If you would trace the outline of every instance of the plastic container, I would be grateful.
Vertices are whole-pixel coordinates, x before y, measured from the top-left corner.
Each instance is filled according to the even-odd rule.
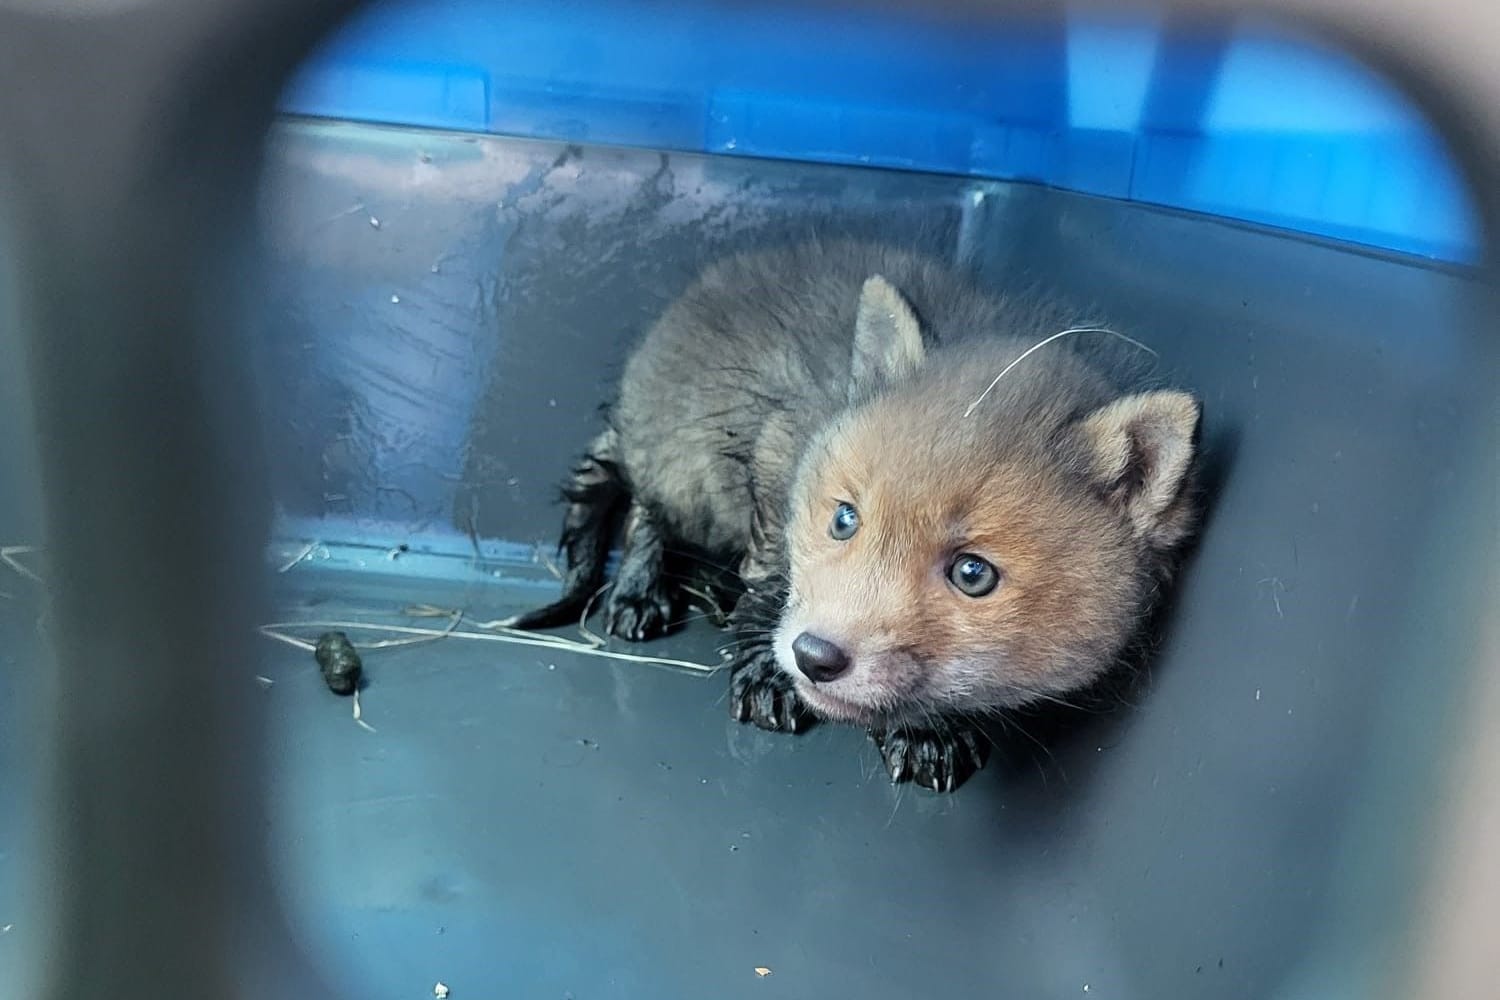
[[[363,733],[298,650],[270,654],[280,890],[328,972],[366,997],[406,996],[432,978],[489,988],[502,968],[530,996],[756,996],[763,966],[794,994],[1008,996],[1280,996],[1330,929],[1340,860],[1360,833],[1355,788],[1373,777],[1389,710],[1420,711],[1409,685],[1445,672],[1413,639],[1439,629],[1423,606],[1460,582],[1417,569],[1454,539],[1441,483],[1458,482],[1464,436],[1492,401],[1480,373],[1489,335],[1467,315],[1472,288],[1455,272],[1114,201],[1001,182],[306,122],[278,129],[266,206],[271,291],[251,316],[267,357],[272,473],[281,508],[282,621],[372,620],[432,630],[448,619],[402,614],[410,604],[460,610],[480,622],[550,599],[558,485],[591,433],[629,344],[700,263],[764,227],[790,224],[827,206],[901,234],[947,216],[968,239],[949,254],[996,281],[1042,272],[1100,303],[1204,398],[1217,486],[1211,521],[1146,687],[1115,713],[1062,720],[1023,716],[986,771],[950,800],[890,786],[862,732],[826,726],[798,739],[764,734],[726,719],[724,681],[531,647],[457,638],[368,656]],[[715,664],[720,635],[701,631],[627,651]],[[349,851],[365,859],[355,880],[336,861]]]
[[[252,667],[200,664],[232,711],[193,689],[147,687],[60,717],[61,761],[109,760],[107,740],[157,748],[178,723],[225,768],[254,752],[197,732],[191,720],[211,717],[266,748],[265,785],[209,769],[191,789],[247,789],[235,858],[208,856],[202,872],[240,872],[266,896],[275,927],[235,936],[240,982],[281,983],[297,970],[332,993],[377,1000],[418,996],[683,997],[1306,998],[1377,995],[1413,933],[1422,866],[1434,856],[1429,808],[1469,683],[1493,564],[1497,352],[1476,206],[1434,130],[1390,84],[1335,51],[1252,22],[1215,26],[1109,16],[934,18],[921,10],[466,2],[372,7],[305,64],[283,96],[255,196],[253,233],[211,309],[224,349],[254,360],[255,399],[163,395],[157,413],[233,414],[255,452],[183,457],[180,513],[199,540],[248,482],[274,511],[259,624],[307,640],[335,626],[360,641],[429,640],[367,650],[359,709],[326,691],[310,652],[256,636]],[[937,251],[995,285],[1038,275],[1100,305],[1205,401],[1213,506],[1146,678],[1112,711],[1021,715],[979,776],[950,798],[890,785],[863,733],[826,724],[796,738],[770,735],[727,719],[724,676],[500,639],[480,624],[549,597],[561,477],[590,436],[633,339],[712,256],[829,215],[891,236],[950,231]],[[120,913],[134,896],[86,893],[151,854],[151,841],[82,836],[85,796],[48,799],[62,848],[0,850],[0,984],[21,984],[24,954],[5,939],[51,891],[22,888],[70,857],[72,914]],[[225,551],[173,550],[140,570],[140,591],[210,602],[258,522],[223,512],[239,532]],[[17,705],[37,649],[37,582],[0,566],[0,696]],[[713,667],[720,636],[699,622],[672,639],[624,651]],[[0,457],[53,470],[61,437],[31,431],[4,441]],[[20,839],[36,764],[0,796],[0,833]],[[73,586],[86,549],[65,547],[57,571],[42,552],[15,555],[39,576]],[[95,626],[76,618],[47,612],[76,670]],[[13,480],[4,525],[36,538],[35,504]],[[71,423],[55,389],[40,392],[42,427],[88,429]],[[133,663],[180,649],[169,636],[141,640]],[[13,726],[2,726],[0,762],[26,759]],[[168,482],[169,464],[108,481]],[[133,502],[101,496],[101,526]],[[169,695],[203,714],[172,716]]]

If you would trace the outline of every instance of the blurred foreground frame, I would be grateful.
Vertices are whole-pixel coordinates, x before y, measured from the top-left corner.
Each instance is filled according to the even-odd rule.
[[[39,774],[29,927],[19,929],[35,963],[34,997],[263,996],[313,990],[334,997],[338,984],[316,984],[266,890],[259,722],[215,676],[252,674],[270,504],[251,422],[236,418],[252,405],[244,361],[214,327],[215,301],[239,292],[232,272],[238,234],[249,230],[262,141],[283,82],[314,45],[359,5],[347,0],[0,0],[0,217],[14,302],[2,314],[27,359],[35,446],[45,508],[50,604],[45,621],[54,664],[29,715]],[[1389,760],[1372,769],[1382,785],[1362,790],[1363,814],[1347,845],[1319,962],[1287,996],[1325,995],[1336,982],[1360,996],[1474,997],[1493,987],[1488,949],[1500,920],[1500,860],[1481,846],[1500,842],[1500,752],[1492,721],[1499,711],[1500,667],[1495,492],[1495,419],[1471,427],[1465,483],[1444,494],[1448,517],[1481,530],[1403,572],[1477,580],[1466,605],[1405,608],[1408,614],[1456,623],[1468,642],[1408,651],[1410,688],[1387,699]],[[1393,76],[1423,107],[1456,151],[1491,235],[1500,223],[1500,67],[1491,44],[1500,34],[1500,6],[1488,0],[1416,4],[1392,0],[1199,0],[1171,5],[1186,18],[1259,12],[1324,34]],[[1436,724],[1456,732],[1448,760],[1414,762],[1403,754],[1406,733]],[[1052,9],[1054,4],[952,1],[925,4],[930,16]],[[1423,684],[1421,665],[1438,657],[1465,663],[1468,692]],[[825,0],[852,16],[891,1]],[[1492,239],[1485,250],[1486,295],[1497,303]]]

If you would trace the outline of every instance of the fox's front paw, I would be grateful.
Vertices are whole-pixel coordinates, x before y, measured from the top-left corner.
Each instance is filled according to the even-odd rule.
[[[670,626],[673,603],[673,594],[665,587],[652,583],[639,593],[632,593],[619,589],[618,585],[612,589],[606,612],[606,629],[610,634],[631,642],[642,642],[664,634]]]
[[[882,755],[893,783],[910,780],[923,787],[940,792],[951,792],[985,765],[985,737],[977,730],[964,726],[953,726],[940,729],[919,729],[900,727],[870,730],[870,735]]]
[[[731,669],[730,715],[738,721],[749,721],[766,730],[795,732],[806,727],[811,718],[796,692],[791,678],[777,668],[772,650],[757,646],[735,662]]]

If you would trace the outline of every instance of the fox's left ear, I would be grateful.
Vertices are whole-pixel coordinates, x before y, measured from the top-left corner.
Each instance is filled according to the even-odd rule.
[[[925,348],[920,324],[912,308],[898,290],[882,276],[876,274],[864,282],[859,299],[852,359],[851,396],[872,384],[893,381],[916,371],[925,359]]]
[[[1165,390],[1126,396],[1084,416],[1080,424],[1089,457],[1089,470],[1107,496],[1120,505],[1137,536],[1156,544],[1171,544],[1178,540],[1179,500],[1196,455],[1202,407],[1195,397],[1181,391]]]

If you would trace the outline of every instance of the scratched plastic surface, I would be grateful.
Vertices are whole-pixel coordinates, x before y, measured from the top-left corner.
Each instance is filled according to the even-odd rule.
[[[434,550],[467,555],[471,527],[499,556],[511,551],[494,543],[550,541],[557,527],[553,502],[572,453],[597,431],[597,411],[630,343],[692,275],[693,266],[756,231],[795,232],[816,215],[965,234],[962,221],[989,188],[922,176],[766,164],[349,125],[292,124],[280,131],[264,196],[266,271],[249,323],[262,351],[278,501],[288,519],[342,522],[329,530],[339,540],[417,531]]]
[[[901,233],[950,222],[952,259],[992,282],[1045,274],[1100,304],[1116,325],[1158,349],[1172,377],[1203,395],[1216,492],[1211,519],[1148,679],[1115,711],[1021,721],[983,773],[951,799],[890,786],[860,733],[826,726],[794,739],[763,734],[726,719],[723,679],[458,638],[368,656],[364,731],[321,685],[308,654],[267,643],[263,672],[273,685],[238,679],[271,709],[274,881],[289,923],[330,984],[371,1000],[428,995],[440,979],[455,996],[602,997],[926,996],[1204,998],[1363,995],[1358,971],[1377,968],[1373,926],[1404,906],[1422,764],[1432,759],[1461,655],[1465,624],[1442,610],[1462,595],[1463,533],[1476,527],[1456,458],[1463,435],[1494,425],[1494,346],[1464,275],[1144,208],[1029,187],[884,172],[581,147],[365,126],[297,123],[278,130],[262,202],[262,259],[244,315],[232,316],[260,351],[266,425],[280,513],[276,578],[287,619],[390,618],[414,603],[495,615],[546,595],[550,579],[532,553],[557,530],[556,484],[591,431],[628,344],[701,261],[757,231],[833,211]],[[701,627],[659,648],[710,662],[718,636]]]

